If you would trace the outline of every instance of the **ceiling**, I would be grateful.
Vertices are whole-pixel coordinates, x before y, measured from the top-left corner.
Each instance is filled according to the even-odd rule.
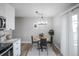
[[[77,4],[75,3],[10,3],[15,9],[15,13],[16,17],[38,17],[40,16],[36,14],[35,11],[38,11],[40,13],[44,13],[42,14],[46,17],[53,17],[61,13],[62,12],[63,12],[75,5]]]

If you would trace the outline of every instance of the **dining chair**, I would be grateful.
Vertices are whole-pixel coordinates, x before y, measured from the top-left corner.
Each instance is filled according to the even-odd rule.
[[[45,37],[44,39],[40,39],[40,43],[39,46],[40,44],[39,53],[40,56],[40,52],[43,52],[44,49],[47,53],[48,56],[48,48],[47,43],[48,45],[47,40]]]

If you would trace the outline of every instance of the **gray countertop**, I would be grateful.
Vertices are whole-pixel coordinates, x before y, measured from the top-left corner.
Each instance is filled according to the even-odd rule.
[[[12,38],[12,39],[0,41],[0,43],[12,43],[18,40],[16,39],[18,38]]]

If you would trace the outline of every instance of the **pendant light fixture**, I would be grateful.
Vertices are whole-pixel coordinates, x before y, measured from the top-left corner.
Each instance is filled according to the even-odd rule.
[[[47,18],[46,20],[43,14],[44,13],[40,13],[37,11],[34,12],[39,16],[40,16],[40,20],[36,23],[39,25],[47,25]]]

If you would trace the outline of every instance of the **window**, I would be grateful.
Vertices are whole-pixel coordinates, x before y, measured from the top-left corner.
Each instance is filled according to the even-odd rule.
[[[74,46],[77,46],[77,29],[78,25],[77,24],[78,19],[78,15],[73,15],[72,18],[72,22],[73,34]]]
[[[73,15],[72,18],[72,20],[73,32],[77,32],[77,18],[78,16],[77,15]]]

